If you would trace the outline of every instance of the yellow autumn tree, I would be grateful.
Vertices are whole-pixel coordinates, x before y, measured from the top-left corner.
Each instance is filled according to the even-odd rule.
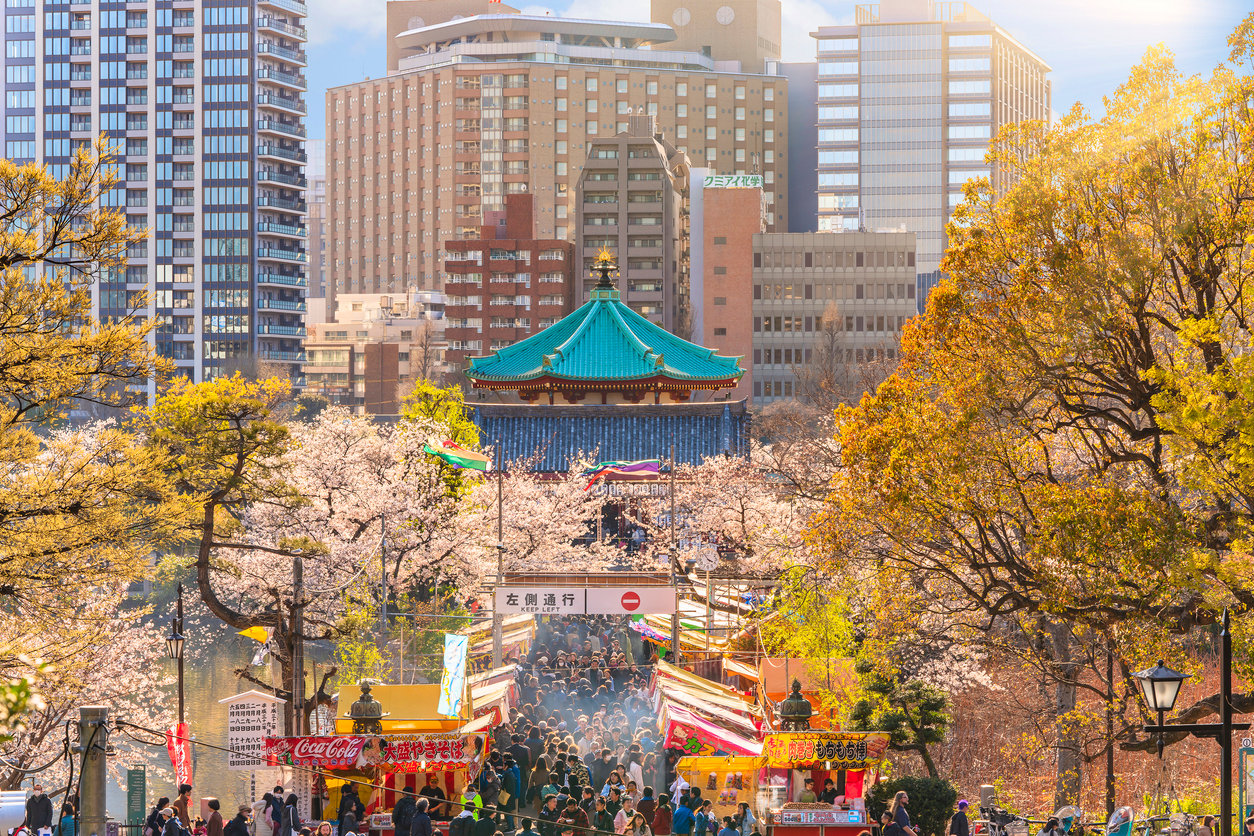
[[[149,324],[132,316],[106,322],[92,315],[90,285],[122,268],[127,244],[143,234],[127,228],[122,214],[101,204],[116,181],[103,143],[93,152],[78,150],[63,180],[55,180],[43,166],[0,162],[0,393],[0,608],[30,619],[54,619],[58,611],[71,611],[81,590],[100,584],[122,583],[143,575],[149,550],[167,536],[178,502],[169,491],[152,456],[123,423],[72,428],[63,422],[73,409],[127,405],[163,368],[147,341]]]
[[[1239,382],[1254,352],[1249,317],[1254,230],[1254,141],[1247,23],[1234,37],[1232,62],[1205,78],[1184,78],[1163,49],[1151,49],[1097,119],[1075,108],[1053,127],[1028,122],[1002,131],[988,155],[1010,189],[995,195],[987,181],[967,183],[965,203],[955,211],[944,269],[950,278],[932,291],[925,316],[906,330],[901,369],[860,404],[837,411],[841,466],[813,534],[832,566],[873,586],[884,635],[915,632],[930,621],[954,636],[1023,654],[1054,684],[1057,807],[1077,800],[1086,754],[1078,699],[1083,659],[1104,645],[1117,652],[1122,672],[1148,661],[1163,633],[1182,633],[1213,620],[1225,604],[1243,613],[1254,607],[1248,555],[1233,517],[1254,487],[1246,478],[1242,426],[1252,411]],[[1202,476],[1192,470],[1199,454],[1214,459]]]

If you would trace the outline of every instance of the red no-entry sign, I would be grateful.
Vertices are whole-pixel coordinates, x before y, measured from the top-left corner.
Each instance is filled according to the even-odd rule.
[[[621,600],[622,607],[629,612],[633,612],[640,607],[640,597],[635,591],[628,591],[622,595]]]

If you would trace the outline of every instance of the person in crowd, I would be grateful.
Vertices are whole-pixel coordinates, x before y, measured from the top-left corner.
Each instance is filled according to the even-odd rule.
[[[191,830],[191,820],[189,814],[190,798],[193,786],[186,784],[179,785],[177,796],[171,805],[175,810],[182,827],[186,830]]]
[[[36,782],[28,799],[25,806],[25,815],[22,825],[34,836],[38,836],[41,830],[50,830],[53,825],[53,806],[51,800],[45,793],[41,783]]]
[[[529,781],[528,796],[528,801],[534,804],[537,814],[543,806],[545,785],[549,782],[551,773],[548,768],[548,759],[543,755],[537,755]]]
[[[429,797],[423,796],[415,801],[414,809],[410,818],[408,836],[434,836],[430,807],[431,801]],[[396,831],[396,836],[405,836],[401,831]]]
[[[813,778],[805,777],[803,789],[798,796],[799,803],[816,803],[818,798],[814,790]]]
[[[350,782],[343,788],[337,810],[337,817],[340,826],[339,833],[344,834],[350,831],[356,832],[357,823],[361,820],[366,809],[359,796],[357,786]],[[353,818],[352,827],[347,827],[346,815],[351,813]],[[275,836],[292,836],[287,831],[283,830]]]
[[[969,805],[967,800],[963,799],[958,801],[957,811],[951,819],[949,826],[949,836],[970,836],[970,827],[967,815],[967,810]]]
[[[591,825],[599,834],[614,834],[614,817],[607,808],[606,798],[598,795],[595,800],[595,811],[591,821]]]
[[[280,836],[280,829],[283,813],[285,797],[284,789],[281,785],[276,785],[270,794],[271,802],[269,809],[269,816],[272,822],[271,828],[273,836]]]
[[[444,791],[439,785],[437,776],[433,773],[428,775],[426,784],[419,794],[428,801],[428,815],[434,821],[443,820],[449,818],[446,803],[447,797]]]
[[[637,810],[645,817],[646,822],[651,824],[654,815],[656,811],[656,800],[654,797],[654,789],[650,786],[645,786],[641,798],[637,801],[636,806]]]
[[[671,833],[677,836],[687,836],[694,833],[695,821],[695,815],[691,808],[693,799],[689,796],[681,799],[679,804],[675,807],[672,816]],[[694,836],[704,836],[698,830]]]
[[[625,796],[621,808],[615,815],[615,829],[617,833],[621,834],[625,833],[632,819],[636,814],[634,802],[630,796]]]
[[[730,816],[724,816],[722,820],[722,826],[719,830],[717,836],[738,836],[738,832],[734,824],[733,818]]]
[[[161,811],[170,804],[170,798],[162,796],[159,799],[146,820],[146,826],[144,836],[160,836],[163,828],[164,823],[161,819]]]
[[[1051,816],[1046,821],[1038,836],[1061,836],[1060,822],[1058,818]]]
[[[540,836],[557,836],[557,824],[560,814],[557,805],[557,797],[556,793],[545,794],[543,804],[538,815],[539,829]]]
[[[492,804],[485,803],[480,812],[478,820],[476,821],[472,831],[473,836],[495,836],[499,828],[499,824],[497,808]]]
[[[913,836],[913,834],[908,834],[896,821],[890,809],[881,814],[880,836]]]
[[[652,820],[652,828],[654,836],[670,836],[672,825],[672,810],[669,797],[663,794],[657,801],[657,807]]]
[[[206,836],[223,836],[224,825],[225,823],[221,814],[221,805],[219,800],[215,798],[207,799],[206,804],[210,811],[209,817],[205,823]]]
[[[912,828],[907,808],[909,802],[908,793],[904,791],[898,791],[895,795],[893,800],[889,808],[889,812],[892,816],[893,820],[902,830],[908,836],[913,836],[914,832]]]
[[[56,836],[75,836],[76,831],[75,820],[75,811],[72,803],[67,802],[62,805],[60,818],[56,832]]]
[[[1202,823],[1197,832],[1197,836],[1214,836],[1214,816],[1208,815],[1203,818]]]
[[[646,822],[646,817],[641,813],[637,811],[632,817],[625,832],[625,836],[652,836],[652,831],[650,827]]]
[[[839,795],[837,789],[833,780],[830,777],[825,780],[823,789],[819,796],[819,801],[826,804],[833,805],[835,804]]]
[[[478,823],[480,816],[480,812],[484,806],[484,802],[482,796],[476,789],[473,782],[468,781],[463,788],[462,794],[460,800],[460,811],[456,811],[455,814],[463,812],[469,811],[474,821]]]
[[[741,801],[738,805],[738,831],[741,836],[752,836],[756,829],[757,821],[748,803]]]
[[[278,836],[291,836],[299,833],[302,826],[298,805],[298,796],[294,793],[289,793],[284,801],[283,813]],[[341,833],[356,832],[356,819],[354,815],[351,828],[341,829]]]
[[[162,809],[161,814],[162,827],[161,836],[188,836],[188,832],[182,825],[177,817],[175,809],[170,805]]]
[[[565,806],[559,819],[559,826],[570,826],[580,833],[588,829],[590,822],[587,816],[574,797],[569,797],[566,801]]]
[[[491,763],[485,763],[479,777],[479,791],[485,807],[489,806],[496,807],[501,788],[501,782]]]
[[[239,805],[236,814],[225,825],[222,836],[251,836],[249,828],[249,819],[255,809],[249,805]],[[329,823],[323,822],[327,829],[325,836],[332,836]],[[317,836],[324,836],[320,827]]]

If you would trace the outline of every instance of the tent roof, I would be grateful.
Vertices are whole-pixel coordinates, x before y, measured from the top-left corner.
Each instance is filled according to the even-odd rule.
[[[371,686],[372,696],[382,705],[385,715],[381,722],[385,735],[407,732],[424,732],[429,733],[454,730],[471,718],[471,705],[469,700],[462,700],[462,711],[465,716],[458,718],[442,717],[438,712],[440,684],[392,685],[380,684]],[[336,734],[351,734],[352,719],[349,715],[352,705],[360,696],[359,686],[351,685],[340,689],[338,693],[339,713],[335,720]]]

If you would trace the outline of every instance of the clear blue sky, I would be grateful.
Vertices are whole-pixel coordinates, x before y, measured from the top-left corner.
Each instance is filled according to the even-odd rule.
[[[1055,111],[1062,113],[1077,101],[1093,111],[1100,111],[1102,97],[1121,83],[1149,45],[1163,43],[1176,54],[1178,67],[1189,73],[1205,73],[1227,56],[1226,37],[1251,8],[1249,0],[973,0],[975,5],[1052,66]],[[326,88],[384,75],[385,0],[309,0],[309,135],[315,139],[325,136],[324,108]],[[854,3],[825,0],[783,0],[784,60],[813,60],[813,41],[807,35],[815,25],[851,22]],[[650,0],[554,0],[551,5],[525,5],[525,0],[515,0],[515,5],[528,11],[601,19],[648,20]]]

